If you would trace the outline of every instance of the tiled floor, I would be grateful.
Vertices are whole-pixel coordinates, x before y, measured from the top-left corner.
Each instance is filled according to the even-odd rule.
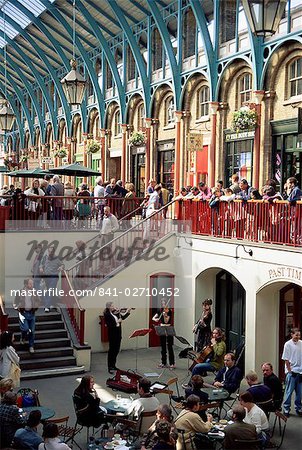
[[[62,377],[26,381],[21,384],[22,387],[27,386],[33,388],[37,388],[40,394],[40,400],[42,405],[52,408],[56,411],[56,417],[61,417],[66,415],[70,416],[70,425],[74,424],[76,419],[73,408],[72,399],[72,394],[80,379],[73,376],[66,376]],[[138,371],[142,374],[155,372],[160,375],[159,381],[166,381],[173,376],[177,376],[179,380],[179,385],[182,393],[181,383],[188,380],[187,360],[176,358],[177,366],[175,370],[171,371],[167,369],[162,373],[162,369],[156,368],[159,361],[160,353],[160,348],[153,348],[151,349],[142,349],[138,350]],[[112,376],[107,373],[106,353],[95,353],[92,356],[91,374],[95,377],[95,386],[102,401],[105,402],[115,397],[116,393],[106,387],[106,379]],[[289,417],[284,443],[281,449],[286,450],[294,450],[299,449],[302,438],[302,418],[294,415]],[[135,369],[136,357],[134,350],[128,350],[120,353],[118,360],[118,366],[123,369]],[[86,430],[81,433],[77,440],[83,450],[86,449],[85,441],[86,437]],[[159,394],[158,398],[163,403],[167,401],[167,396]],[[177,357],[180,350],[176,348],[175,351]],[[206,381],[210,383],[211,377],[207,377]],[[242,382],[242,390],[244,390],[245,382]],[[156,376],[150,380],[154,381],[158,379]]]

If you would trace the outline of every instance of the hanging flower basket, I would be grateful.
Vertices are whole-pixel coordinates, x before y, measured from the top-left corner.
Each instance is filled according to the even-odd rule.
[[[90,142],[87,148],[87,154],[93,154],[97,153],[100,149],[100,143],[96,141],[91,141],[93,142]]]
[[[60,148],[62,149],[55,150],[54,155],[54,157],[63,158],[67,156],[67,150],[64,148]]]
[[[241,108],[240,109],[240,110],[234,112],[233,115],[232,129],[237,132],[249,130],[249,131],[253,130],[257,127],[258,123],[258,116],[256,111],[246,106]]]
[[[138,131],[140,132],[134,132],[132,133],[129,141],[130,145],[137,146],[144,145],[146,142],[146,135],[142,132]]]

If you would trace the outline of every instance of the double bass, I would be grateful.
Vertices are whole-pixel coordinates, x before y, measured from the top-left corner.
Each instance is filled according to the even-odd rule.
[[[191,356],[193,354],[194,356],[193,361],[189,369],[191,372],[197,363],[198,364],[205,362],[210,356],[213,351],[213,349],[212,345],[208,345],[210,346],[205,346],[200,353],[192,352],[190,352]]]

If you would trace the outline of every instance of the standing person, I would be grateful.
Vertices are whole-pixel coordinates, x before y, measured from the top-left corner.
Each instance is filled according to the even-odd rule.
[[[147,194],[152,194],[154,192],[156,184],[156,181],[154,179],[150,179],[148,185],[147,190]]]
[[[64,193],[63,206],[64,220],[70,222],[73,218],[75,204],[74,200],[75,194],[74,188],[73,187],[69,181],[66,181],[64,185]],[[68,227],[71,224],[67,223]]]
[[[119,228],[119,224],[117,219],[110,211],[110,207],[105,205],[104,210],[104,215],[103,219],[102,226],[100,233],[102,237],[102,241],[101,246],[103,246],[114,239],[114,234]]]
[[[291,331],[291,339],[285,343],[283,351],[282,358],[285,362],[285,371],[286,375],[285,390],[283,405],[283,411],[286,416],[289,416],[290,412],[292,395],[295,390],[295,408],[297,415],[302,416],[302,405],[301,401],[302,391],[302,343],[300,330],[294,327]]]
[[[278,377],[273,373],[273,367],[271,363],[269,362],[264,362],[261,367],[263,374],[263,383],[270,388],[271,391],[273,396],[273,401],[275,409],[280,410],[281,408],[282,401],[283,395],[283,391],[282,384]]]
[[[102,220],[103,219],[104,211],[104,207],[106,203],[104,199],[105,195],[105,189],[103,185],[103,180],[102,176],[100,176],[95,179],[96,184],[94,188],[93,194],[95,207],[97,210],[97,216],[98,220]]]
[[[198,364],[193,368],[192,375],[198,375],[205,376],[206,371],[210,371],[213,372],[222,368],[224,364],[224,357],[226,353],[226,346],[224,340],[224,333],[221,328],[217,327],[212,332],[211,346],[212,348],[212,353],[206,362]]]
[[[302,193],[301,189],[298,186],[298,181],[295,177],[291,177],[287,179],[287,196],[286,200],[287,200],[290,202],[295,202],[302,199]]]
[[[18,387],[20,384],[20,369],[19,365],[20,359],[13,346],[14,338],[14,334],[8,331],[4,331],[0,336],[0,374],[3,378],[7,377],[13,380],[14,384],[14,387]]]
[[[109,373],[113,373],[114,370],[117,370],[116,363],[117,357],[120,350],[122,335],[122,331],[121,327],[122,321],[126,319],[130,314],[130,309],[127,309],[125,313],[121,314],[115,307],[113,302],[107,302],[106,307],[104,311],[104,317],[105,323],[108,328],[109,347],[107,360],[108,368]]]
[[[52,243],[48,248],[48,254],[44,255],[41,261],[40,268],[40,273],[44,280],[46,286],[44,298],[44,311],[49,312],[52,307],[52,301],[55,297],[54,292],[58,282],[59,278],[59,273],[64,267],[61,260],[58,256],[55,256],[55,247]]]
[[[19,428],[16,432],[13,439],[13,448],[19,449],[38,450],[39,445],[44,441],[37,431],[37,428],[41,421],[41,411],[37,410],[32,410],[29,414],[25,428]]]
[[[45,195],[43,190],[39,188],[39,181],[40,180],[36,179],[32,181],[32,187],[23,192],[25,193],[24,194],[29,197],[27,207],[28,207],[28,211],[29,219],[32,220],[37,220],[39,217],[42,211],[42,203],[41,198],[37,198],[37,197],[41,197]]]
[[[202,303],[202,313],[200,319],[196,323],[192,331],[197,334],[196,347],[196,351],[200,352],[206,346],[210,345],[211,341],[211,335],[212,337],[211,329],[212,313],[211,309],[212,301],[211,299],[205,299]]]
[[[239,184],[239,175],[237,174],[233,174],[231,178],[232,183],[229,187],[232,191],[235,194],[239,194],[240,190],[241,190]]]
[[[161,184],[161,190],[162,206],[166,205],[169,201],[169,197],[170,193],[168,189],[166,188],[166,184],[162,183]],[[163,218],[166,218],[167,211],[168,207],[162,211]]]
[[[160,336],[161,352],[161,363],[157,366],[160,368],[166,367],[167,363],[167,346],[168,350],[170,369],[175,369],[175,357],[173,347],[173,336],[168,336],[164,335]],[[162,299],[162,306],[160,310],[153,316],[152,321],[159,322],[161,327],[168,327],[172,325],[172,318],[173,314],[172,309],[168,307],[168,302],[164,299]]]
[[[53,182],[51,186],[51,190],[50,195],[54,197],[63,197],[64,195],[64,185],[61,183],[59,175],[55,175],[52,180]],[[54,199],[52,203],[53,213],[53,219],[62,221],[63,219],[63,199]]]
[[[19,311],[19,323],[21,334],[20,344],[24,345],[28,335],[29,345],[29,351],[32,355],[34,352],[34,344],[35,322],[35,313],[39,307],[40,301],[39,297],[33,294],[33,290],[34,284],[32,279],[24,279],[24,286],[22,290],[22,295],[16,295],[15,302]]]

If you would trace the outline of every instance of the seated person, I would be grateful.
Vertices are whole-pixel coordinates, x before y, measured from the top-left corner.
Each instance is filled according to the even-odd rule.
[[[250,450],[253,448],[258,448],[256,445],[252,447],[250,443],[246,444],[236,442],[237,439],[244,440],[257,440],[257,436],[256,429],[254,424],[249,424],[244,422],[246,412],[243,406],[239,405],[235,405],[232,411],[232,419],[234,423],[227,425],[224,431],[225,435],[225,438],[223,442],[223,448],[227,450],[228,449],[235,450]]]
[[[246,374],[245,378],[249,386],[250,387],[246,390],[251,393],[253,398],[254,403],[258,404],[259,403],[267,402],[272,399],[272,393],[269,387],[259,382],[258,376],[256,372],[252,371],[250,371]]]
[[[265,412],[254,403],[252,395],[250,392],[246,391],[239,396],[239,400],[241,405],[245,408],[246,414],[244,420],[245,423],[254,425],[256,428],[257,437],[262,440],[262,445],[265,446],[269,442],[270,438],[269,424]]]
[[[14,381],[10,378],[2,378],[0,381],[0,390],[1,400],[2,398],[6,392],[14,390],[13,389]]]
[[[94,387],[94,378],[90,375],[84,375],[81,380],[79,386],[75,389],[74,394],[74,401],[78,419],[80,424],[86,426],[92,426],[96,428],[100,426],[104,421],[104,414],[107,412],[106,409],[100,406],[100,400]]]
[[[281,409],[281,405],[283,400],[283,391],[282,384],[278,377],[273,373],[273,367],[271,363],[267,362],[266,362],[261,365],[263,376],[263,382],[265,386],[269,387],[272,393],[273,399],[273,404],[274,408],[278,410]]]
[[[242,378],[241,370],[235,366],[235,355],[232,353],[227,353],[224,357],[224,368],[220,369],[215,378],[213,385],[218,388],[223,388],[227,390],[231,394],[235,392],[239,388]]]
[[[39,444],[43,442],[42,437],[37,433],[37,428],[40,423],[41,419],[41,412],[38,410],[33,410],[29,414],[25,428],[21,428],[16,431],[13,441],[13,447],[17,449],[21,449],[38,450]]]
[[[10,447],[14,436],[17,429],[21,428],[25,426],[25,422],[20,414],[19,409],[17,405],[17,394],[13,392],[9,391],[4,394],[2,401],[0,405],[0,428],[1,444],[1,448]]]
[[[71,450],[71,449],[66,443],[62,443],[58,437],[59,436],[59,432],[57,424],[53,423],[46,423],[43,430],[43,434],[44,442],[40,443],[38,450]]]
[[[222,368],[224,363],[224,357],[226,353],[226,346],[224,340],[224,334],[221,328],[216,327],[212,333],[212,337],[211,342],[212,352],[210,356],[206,362],[198,364],[193,368],[192,375],[197,375],[206,376],[203,374],[207,371],[213,372]]]
[[[151,382],[145,378],[141,378],[138,384],[138,393],[140,397],[132,402],[131,407],[127,410],[128,414],[133,416],[133,418],[137,420],[142,412],[149,412],[156,411],[159,405],[159,400],[150,393]],[[151,417],[147,417],[143,422],[141,426],[141,432],[144,433],[146,432],[151,424],[155,420]]]
[[[185,389],[185,396],[186,400],[190,395],[195,395],[200,398],[200,403],[201,405],[209,403],[208,402],[208,393],[204,392],[201,390],[204,385],[204,381],[202,377],[199,375],[193,375],[190,381],[190,386]],[[203,411],[199,411],[198,413],[203,420],[207,422],[207,418],[206,413],[203,409]]]
[[[171,407],[166,404],[162,404],[164,405],[159,405],[156,414],[156,419],[150,427],[147,433],[143,437],[141,443],[141,450],[149,449],[154,447],[158,440],[158,436],[156,430],[156,424],[160,421],[164,421],[168,422],[171,426],[171,430],[170,432],[171,436],[176,443],[177,437],[177,432],[175,427],[172,421],[173,420]]]
[[[175,450],[176,448],[176,444],[175,440],[171,437],[171,424],[168,422],[163,420],[159,420],[156,424],[155,429],[158,439],[157,443],[152,447],[152,450]]]
[[[196,413],[199,409],[199,397],[195,395],[190,395],[187,399],[186,404],[186,408],[180,412],[174,423],[178,430],[184,430],[184,436],[179,435],[177,441],[177,450],[192,450],[190,435],[191,435],[197,432],[206,433],[212,428],[212,417],[209,413],[207,416],[207,422],[203,421],[200,416]],[[183,442],[183,437],[185,442],[185,449]]]

